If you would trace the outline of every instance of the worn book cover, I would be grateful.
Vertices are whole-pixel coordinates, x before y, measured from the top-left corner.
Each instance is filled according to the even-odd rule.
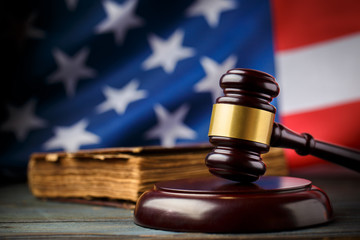
[[[168,148],[154,146],[144,147],[116,148],[84,150],[73,153],[60,152],[50,153],[35,153],[31,155],[28,167],[28,179],[30,190],[36,197],[63,200],[76,199],[77,202],[91,201],[93,203],[99,202],[105,205],[121,205],[125,202],[134,203],[141,194],[152,187],[155,182],[177,179],[206,176],[210,174],[205,164],[205,157],[212,149],[211,144],[180,146]],[[267,175],[287,175],[287,170],[282,149],[272,149],[269,153],[263,155],[263,159],[267,166]]]

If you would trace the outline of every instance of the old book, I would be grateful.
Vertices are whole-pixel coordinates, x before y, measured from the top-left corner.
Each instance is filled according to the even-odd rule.
[[[205,176],[209,175],[208,170],[204,163],[205,156],[209,153],[212,147],[207,145],[202,145],[184,146],[171,148],[153,147],[114,148],[104,149],[84,150],[74,153],[59,152],[53,153],[35,153],[31,156],[28,167],[28,181],[31,192],[37,197],[42,198],[72,199],[97,201],[106,199],[110,202],[125,201],[135,202],[141,193],[152,187],[155,182],[176,179]],[[263,156],[264,161],[267,166],[267,175],[287,175],[287,170],[282,149],[271,149],[271,151]]]

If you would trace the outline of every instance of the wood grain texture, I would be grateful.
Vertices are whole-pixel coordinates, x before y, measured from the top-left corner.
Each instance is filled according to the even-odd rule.
[[[237,234],[220,234],[180,233],[147,229],[138,226],[133,223],[133,211],[123,209],[46,201],[37,200],[30,192],[26,184],[0,186],[0,237],[6,239],[62,239],[66,238],[93,239],[119,238],[124,239],[360,239],[360,193],[358,189],[360,182],[360,175],[346,170],[342,173],[331,173],[327,175],[317,173],[296,175],[309,179],[316,185],[322,188],[329,195],[334,209],[335,219],[328,224],[294,231],[275,232],[271,233]],[[323,166],[321,172],[325,170]]]

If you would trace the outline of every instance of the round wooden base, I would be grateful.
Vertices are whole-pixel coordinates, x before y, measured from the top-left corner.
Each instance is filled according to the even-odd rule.
[[[255,183],[239,183],[216,177],[185,179],[157,183],[152,190],[146,192],[139,198],[134,213],[135,223],[141,226],[157,229],[176,231],[195,232],[253,232],[276,231],[301,228],[324,223],[332,219],[332,209],[327,195],[320,189],[312,185],[309,180],[290,177],[263,177]]]

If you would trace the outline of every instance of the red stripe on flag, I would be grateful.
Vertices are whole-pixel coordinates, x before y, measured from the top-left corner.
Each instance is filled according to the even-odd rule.
[[[284,50],[294,48],[327,40],[360,31],[360,0],[273,0],[272,4],[273,8],[274,18],[275,46],[276,50]]]
[[[310,133],[316,139],[340,145],[356,149],[360,149],[360,130],[359,126],[360,122],[360,100],[357,101],[320,110],[283,116],[283,123],[291,129],[299,133],[306,132]],[[322,162],[320,159],[310,156],[299,156],[293,151],[288,151],[286,152],[289,168],[300,167]]]

